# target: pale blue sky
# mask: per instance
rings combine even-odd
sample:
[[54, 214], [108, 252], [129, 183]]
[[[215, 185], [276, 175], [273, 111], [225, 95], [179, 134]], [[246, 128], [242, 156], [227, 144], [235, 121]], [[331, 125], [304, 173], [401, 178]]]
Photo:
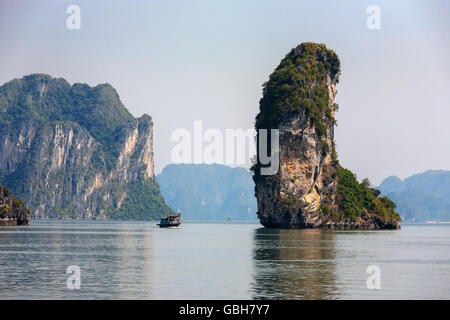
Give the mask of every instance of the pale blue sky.
[[[334, 1], [205, 1], [111, 1], [64, 1], [0, 0], [0, 84], [23, 75], [38, 72], [64, 78], [71, 82], [85, 82], [91, 85], [107, 82], [115, 87], [127, 108], [137, 117], [146, 112], [153, 117], [155, 124], [155, 155], [157, 173], [170, 161], [170, 133], [177, 128], [193, 129], [193, 120], [202, 120], [205, 128], [252, 128], [261, 95], [261, 85], [288, 51], [301, 42], [310, 41], [324, 43], [339, 54], [342, 64], [342, 73], [337, 98], [340, 107], [336, 135], [339, 157], [343, 165], [352, 169], [361, 178], [368, 177], [375, 184], [392, 174], [404, 177], [429, 169], [450, 169], [450, 107], [448, 97], [450, 82], [450, 5], [448, 1]], [[71, 3], [81, 7], [81, 30], [71, 31], [66, 28], [66, 9]], [[371, 3], [381, 7], [381, 30], [366, 29], [366, 9]]]

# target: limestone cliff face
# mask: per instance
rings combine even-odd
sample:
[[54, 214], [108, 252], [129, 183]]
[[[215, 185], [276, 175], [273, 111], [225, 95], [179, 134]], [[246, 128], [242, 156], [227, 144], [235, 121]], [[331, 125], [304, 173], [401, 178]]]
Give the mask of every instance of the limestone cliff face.
[[[24, 197], [31, 208], [33, 218], [58, 218], [95, 219], [120, 218], [127, 219], [147, 219], [156, 218], [170, 211], [163, 201], [154, 177], [153, 146], [153, 124], [151, 118], [145, 115], [137, 119], [131, 116], [121, 103], [114, 89], [108, 85], [102, 85], [92, 88], [85, 85], [70, 85], [62, 79], [54, 79], [45, 75], [32, 75], [19, 80], [14, 80], [0, 87], [0, 119], [3, 123], [0, 133], [0, 179], [6, 182], [15, 192]], [[142, 194], [138, 200], [134, 188], [138, 185], [149, 191], [149, 195]]]
[[[338, 63], [334, 54], [330, 54], [321, 47], [313, 48], [313, 52], [309, 53], [310, 47], [300, 46], [291, 51], [286, 59], [293, 61], [293, 65], [296, 70], [303, 70], [303, 66], [295, 65], [295, 61], [302, 62], [296, 57], [309, 55], [303, 63], [328, 65], [328, 69], [324, 71], [311, 81], [300, 79], [301, 87], [304, 91], [298, 110], [293, 110], [290, 105], [280, 110], [279, 121], [276, 128], [280, 131], [280, 168], [278, 174], [271, 176], [259, 176], [255, 179], [258, 208], [258, 216], [262, 224], [269, 227], [299, 228], [314, 227], [320, 226], [324, 221], [319, 213], [321, 204], [325, 202], [333, 206], [337, 187], [336, 175], [337, 169], [337, 162], [332, 159], [334, 147], [334, 101], [339, 74], [339, 66], [331, 65]], [[322, 92], [326, 97], [326, 101], [316, 115], [317, 119], [316, 124], [311, 118], [311, 112], [305, 104], [309, 103], [314, 104], [316, 88], [321, 88]], [[325, 127], [320, 133], [316, 126], [318, 122]], [[271, 94], [267, 88], [265, 94]], [[292, 79], [293, 86], [297, 80]]]
[[[280, 150], [279, 157], [280, 168], [275, 175], [262, 175], [260, 171], [261, 165], [258, 161], [253, 168], [259, 220], [264, 226], [274, 228], [341, 228], [351, 228], [358, 227], [370, 229], [377, 228], [376, 223], [367, 223], [362, 216], [367, 213], [365, 209], [357, 213], [359, 207], [350, 209], [352, 216], [345, 212], [349, 206], [345, 201], [351, 197], [345, 193], [341, 195], [340, 190], [347, 192], [345, 188], [339, 188], [339, 180], [340, 168], [335, 149], [334, 137], [335, 113], [337, 106], [334, 102], [340, 71], [340, 64], [337, 55], [323, 45], [311, 43], [303, 43], [294, 49], [284, 58], [263, 87], [263, 97], [260, 102], [260, 112], [256, 118], [256, 129], [278, 129]], [[370, 205], [370, 209], [374, 209], [378, 200], [365, 189], [364, 190], [369, 202], [373, 201]], [[357, 184], [358, 189], [363, 187]]]

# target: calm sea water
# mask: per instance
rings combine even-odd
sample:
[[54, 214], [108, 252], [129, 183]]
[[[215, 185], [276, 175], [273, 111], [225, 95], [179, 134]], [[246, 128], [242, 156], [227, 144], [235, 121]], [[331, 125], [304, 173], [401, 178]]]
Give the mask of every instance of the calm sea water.
[[[381, 299], [450, 299], [450, 225], [405, 225], [399, 231], [332, 231], [310, 230], [276, 230], [262, 229], [259, 224], [241, 223], [184, 223], [180, 229], [158, 229], [154, 223], [119, 222], [33, 221], [29, 227], [0, 227], [0, 299]], [[369, 265], [377, 265], [381, 271], [381, 290], [368, 290], [366, 283], [368, 276], [366, 270]], [[67, 289], [67, 266], [79, 266], [81, 271], [81, 289]]]

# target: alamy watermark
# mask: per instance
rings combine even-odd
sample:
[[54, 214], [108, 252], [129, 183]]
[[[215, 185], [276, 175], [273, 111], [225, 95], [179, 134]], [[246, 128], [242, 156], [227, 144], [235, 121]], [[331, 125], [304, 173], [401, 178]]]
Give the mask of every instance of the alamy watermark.
[[69, 290], [80, 289], [81, 287], [81, 271], [80, 267], [75, 265], [72, 265], [67, 267], [66, 272], [68, 274], [72, 274], [67, 278], [66, 285]]
[[366, 25], [369, 30], [377, 30], [381, 29], [381, 9], [379, 6], [375, 5], [371, 5], [367, 7], [366, 12], [369, 15], [366, 22]]
[[366, 281], [366, 285], [369, 290], [377, 289], [377, 290], [381, 289], [381, 270], [379, 266], [375, 265], [371, 265], [367, 267], [366, 272], [369, 276]]
[[[256, 154], [256, 140], [258, 137], [259, 149], [259, 163], [262, 164], [260, 175], [273, 175], [277, 173], [279, 169], [279, 129], [260, 129], [257, 131], [254, 129], [225, 129], [224, 132], [216, 128], [211, 128], [204, 130], [202, 121], [194, 121], [193, 131], [192, 132], [185, 128], [180, 128], [173, 131], [171, 135], [171, 141], [177, 143], [172, 147], [171, 154], [171, 161], [174, 163], [201, 163], [210, 164], [214, 163], [232, 165], [240, 165], [251, 164], [252, 160]], [[270, 147], [267, 146], [270, 138]]]
[[77, 5], [69, 5], [66, 10], [66, 13], [69, 14], [69, 15], [66, 21], [66, 25], [67, 29], [72, 30], [80, 30], [81, 28], [81, 10], [79, 6]]

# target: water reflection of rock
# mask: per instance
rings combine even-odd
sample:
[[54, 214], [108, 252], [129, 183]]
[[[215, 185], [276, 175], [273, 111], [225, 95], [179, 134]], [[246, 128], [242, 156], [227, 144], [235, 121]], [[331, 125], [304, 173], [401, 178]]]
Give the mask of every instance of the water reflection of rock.
[[254, 279], [252, 287], [253, 299], [332, 299], [337, 297], [335, 262], [335, 252], [334, 233], [329, 231], [313, 229], [302, 230], [288, 229], [268, 229], [260, 228], [255, 231], [254, 238]]

